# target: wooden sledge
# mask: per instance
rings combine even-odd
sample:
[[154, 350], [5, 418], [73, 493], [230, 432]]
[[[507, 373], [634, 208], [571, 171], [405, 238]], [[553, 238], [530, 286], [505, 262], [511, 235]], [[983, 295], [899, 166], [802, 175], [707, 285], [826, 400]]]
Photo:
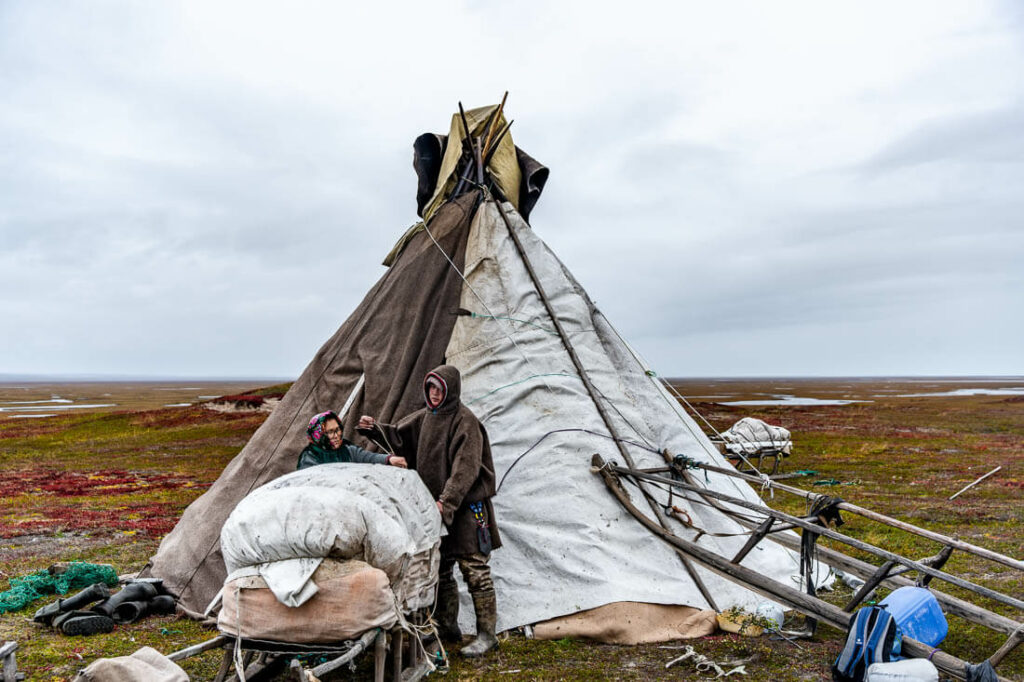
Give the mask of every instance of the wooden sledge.
[[[940, 570], [954, 551], [962, 551], [1024, 572], [1022, 561], [894, 519], [830, 497], [794, 488], [763, 478], [683, 458], [675, 458], [665, 452], [666, 467], [642, 470], [607, 462], [599, 455], [593, 455], [591, 467], [622, 506], [651, 532], [690, 559], [721, 576], [806, 615], [812, 632], [817, 620], [848, 631], [853, 612], [876, 587], [913, 584], [899, 575], [915, 570], [922, 586], [936, 579], [1024, 612], [1024, 601]], [[743, 548], [730, 560], [672, 533], [660, 519], [652, 520], [636, 506], [622, 483], [631, 481], [654, 508], [659, 507], [640, 482], [671, 488], [682, 496], [722, 511], [751, 531]], [[771, 535], [770, 539], [801, 553], [801, 566], [813, 560], [862, 576], [865, 583], [842, 609], [816, 597], [813, 575], [806, 573], [805, 592], [764, 576], [739, 563], [752, 549]], [[915, 561], [828, 528], [828, 519], [840, 511], [850, 512], [894, 528], [933, 540], [943, 545], [935, 556]], [[806, 498], [812, 502], [812, 513], [803, 518], [705, 488], [691, 472], [695, 469], [718, 473]], [[946, 611], [1008, 636], [1003, 645], [986, 660], [995, 668], [1024, 638], [1024, 623], [933, 589], [933, 593]], [[942, 673], [966, 680], [968, 662], [904, 636], [903, 651], [911, 656], [929, 658]], [[883, 560], [880, 567], [847, 556], [836, 550], [816, 547], [816, 541], [821, 535]], [[780, 532], [798, 528], [803, 532], [803, 538]], [[737, 511], [738, 507], [752, 512], [760, 518], [755, 519]]]
[[[375, 627], [358, 638], [334, 644], [296, 644], [263, 640], [241, 639], [225, 634], [168, 655], [169, 660], [180, 661], [216, 649], [223, 649], [221, 665], [213, 682], [236, 682], [243, 678], [248, 682], [271, 679], [287, 667], [294, 682], [308, 682], [307, 671], [317, 678], [347, 666], [354, 671], [356, 659], [365, 651], [372, 649], [374, 664], [374, 682], [384, 682], [389, 654], [391, 661], [391, 679], [395, 682], [417, 682], [435, 668], [420, 652], [421, 647], [399, 626], [387, 631]], [[331, 657], [326, 661], [308, 668], [295, 657], [304, 654]], [[243, 675], [238, 674], [238, 661], [240, 657]]]

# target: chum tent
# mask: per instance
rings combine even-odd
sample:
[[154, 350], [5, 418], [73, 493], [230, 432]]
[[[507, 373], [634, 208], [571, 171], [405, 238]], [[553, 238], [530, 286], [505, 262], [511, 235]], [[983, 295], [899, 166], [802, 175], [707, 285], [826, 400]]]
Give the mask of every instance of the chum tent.
[[[406, 232], [386, 260], [388, 269], [305, 369], [278, 406], [207, 492], [190, 505], [152, 558], [150, 568], [191, 612], [202, 612], [221, 587], [226, 574], [219, 544], [221, 527], [239, 500], [257, 487], [294, 469], [309, 416], [331, 408], [342, 416], [345, 434], [366, 448], [370, 444], [354, 435], [361, 413], [391, 423], [421, 407], [423, 375], [440, 363], [455, 365], [463, 374], [463, 400], [487, 428], [500, 487], [493, 502], [505, 545], [490, 557], [498, 599], [498, 630], [540, 622], [618, 602], [725, 609], [734, 605], [752, 609], [763, 599], [746, 588], [686, 562], [624, 511], [589, 468], [593, 453], [640, 468], [665, 466], [665, 452], [721, 466], [730, 466], [663, 383], [620, 336], [567, 269], [526, 222], [547, 178], [547, 169], [513, 145], [501, 108], [489, 106], [454, 115], [448, 136], [427, 134], [415, 140], [419, 214], [425, 219]], [[728, 558], [737, 554], [750, 532], [717, 507], [676, 494], [670, 503], [681, 511], [665, 521], [674, 533]], [[768, 577], [789, 582], [798, 572], [798, 556], [768, 540], [759, 544], [741, 563]], [[759, 503], [759, 497], [747, 483], [712, 472], [694, 478], [712, 489]], [[670, 502], [666, 492], [649, 490], [657, 514]], [[464, 143], [467, 129], [481, 147]], [[640, 490], [629, 490], [642, 503]]]

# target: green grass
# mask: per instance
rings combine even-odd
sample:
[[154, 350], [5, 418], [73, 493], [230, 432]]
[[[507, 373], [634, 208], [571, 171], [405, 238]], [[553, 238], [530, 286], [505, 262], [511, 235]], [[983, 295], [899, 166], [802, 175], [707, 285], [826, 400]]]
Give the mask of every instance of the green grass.
[[[113, 564], [120, 573], [136, 572], [157, 549], [160, 523], [170, 526], [187, 504], [200, 495], [266, 418], [263, 413], [225, 414], [194, 407], [69, 414], [43, 420], [0, 420], [0, 484], [11, 487], [0, 499], [0, 532], [27, 518], [50, 522], [27, 537], [0, 533], [0, 589], [6, 589], [9, 578], [72, 559]], [[871, 398], [877, 385], [862, 382], [849, 389], [828, 381], [784, 383], [793, 390], [776, 390], [766, 381], [725, 383], [738, 399], [762, 392], [784, 392], [813, 397], [862, 397], [876, 402], [833, 407], [725, 407], [711, 403], [700, 403], [701, 412], [721, 430], [742, 416], [756, 416], [792, 429], [797, 447], [786, 469], [816, 469], [818, 475], [786, 483], [826, 493], [1019, 558], [1024, 544], [1022, 490], [1024, 479], [1024, 404], [996, 396], [929, 398]], [[682, 652], [653, 645], [626, 647], [570, 641], [539, 642], [510, 632], [497, 653], [475, 662], [453, 657], [449, 679], [695, 679], [701, 676], [686, 662], [667, 670], [663, 665]], [[66, 638], [30, 624], [31, 614], [45, 599], [22, 612], [0, 615], [0, 640], [18, 640], [18, 666], [34, 680], [65, 680], [96, 657], [126, 655], [146, 644], [166, 653], [214, 636], [188, 619], [153, 618], [92, 638]], [[815, 640], [793, 644], [724, 634], [686, 643], [715, 660], [756, 658], [747, 665], [748, 680], [825, 680], [843, 638], [836, 630], [821, 628]], [[70, 473], [126, 472], [135, 476], [135, 489], [108, 494], [101, 488], [76, 490], [66, 496], [23, 490], [23, 483], [43, 470], [57, 480]], [[907, 556], [920, 558], [937, 553], [938, 544], [845, 514], [844, 532]], [[946, 570], [1020, 598], [1024, 593], [1021, 573], [955, 551]], [[987, 657], [1001, 644], [1003, 637], [950, 617], [951, 632], [942, 649], [974, 662]], [[194, 680], [212, 678], [220, 654], [211, 652], [183, 664]], [[1004, 676], [1024, 680], [1024, 648], [1007, 659], [998, 669]], [[951, 503], [948, 496], [998, 464], [1004, 469]], [[150, 386], [137, 398], [122, 386], [118, 404], [164, 401]], [[236, 384], [221, 390], [203, 387], [204, 393], [279, 393], [287, 385], [258, 390]], [[775, 505], [795, 515], [805, 512], [804, 501], [777, 493]], [[78, 509], [111, 516], [107, 526], [85, 528]], [[685, 395], [717, 394], [724, 386], [686, 382]], [[825, 598], [841, 605], [852, 595], [849, 589], [840, 586]], [[833, 477], [849, 485], [814, 487], [812, 481]], [[178, 477], [164, 486], [151, 484], [155, 475], [170, 473]], [[982, 605], [1021, 621], [1021, 614], [1000, 605]], [[371, 678], [367, 657], [363, 657], [356, 679]], [[940, 586], [943, 590], [966, 598], [960, 590]]]

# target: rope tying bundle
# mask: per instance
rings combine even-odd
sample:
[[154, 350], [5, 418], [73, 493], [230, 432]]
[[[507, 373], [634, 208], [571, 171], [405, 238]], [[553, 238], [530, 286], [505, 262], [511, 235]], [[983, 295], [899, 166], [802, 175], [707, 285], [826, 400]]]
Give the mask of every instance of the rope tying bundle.
[[83, 588], [96, 583], [104, 583], [110, 586], [118, 584], [118, 576], [111, 566], [107, 565], [82, 562], [71, 562], [63, 573], [54, 576], [47, 569], [10, 579], [10, 589], [0, 594], [0, 613], [20, 610], [37, 599], [50, 594], [66, 594], [71, 590]]

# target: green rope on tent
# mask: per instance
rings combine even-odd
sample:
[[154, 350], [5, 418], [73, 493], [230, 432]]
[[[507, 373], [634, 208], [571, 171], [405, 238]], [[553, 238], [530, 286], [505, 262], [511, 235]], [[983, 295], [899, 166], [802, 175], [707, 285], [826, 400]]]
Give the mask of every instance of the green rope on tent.
[[793, 472], [794, 475], [805, 476], [809, 476], [814, 475], [819, 472], [815, 470], [809, 470], [804, 469]]
[[542, 374], [534, 374], [515, 382], [498, 387], [472, 399], [463, 402], [464, 404], [469, 405], [488, 396], [501, 390], [515, 386], [536, 378], [552, 376], [573, 377], [573, 375], [566, 373], [546, 373]]
[[46, 570], [42, 570], [10, 579], [10, 589], [0, 594], [0, 613], [16, 611], [26, 607], [30, 603], [44, 596], [52, 594], [67, 594], [70, 590], [80, 589], [99, 582], [112, 586], [118, 584], [118, 576], [111, 566], [79, 562], [71, 562], [62, 574], [54, 576]]
[[683, 454], [677, 454], [673, 459], [673, 465], [680, 468], [691, 469], [696, 469], [701, 468], [699, 462], [695, 459]]
[[552, 335], [557, 335], [557, 332], [546, 328], [536, 323], [526, 320], [511, 317], [480, 314], [475, 312], [470, 312], [470, 317], [473, 318], [503, 320], [521, 323], [535, 328]]

